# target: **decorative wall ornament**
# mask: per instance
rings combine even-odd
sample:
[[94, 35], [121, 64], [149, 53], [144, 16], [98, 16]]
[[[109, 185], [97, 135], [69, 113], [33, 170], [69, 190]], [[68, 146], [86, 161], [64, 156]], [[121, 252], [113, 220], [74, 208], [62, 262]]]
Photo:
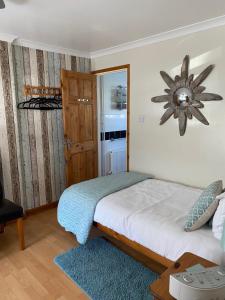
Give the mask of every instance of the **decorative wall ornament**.
[[166, 83], [170, 89], [165, 89], [166, 95], [157, 96], [152, 98], [151, 101], [155, 103], [167, 102], [164, 106], [165, 111], [160, 121], [160, 125], [164, 124], [171, 116], [178, 120], [179, 124], [179, 130], [181, 137], [185, 134], [187, 123], [187, 119], [192, 119], [193, 116], [205, 125], [209, 125], [209, 123], [200, 110], [204, 107], [203, 101], [218, 101], [223, 99], [220, 95], [209, 93], [203, 93], [206, 88], [200, 84], [208, 77], [215, 65], [210, 65], [195, 78], [193, 74], [189, 75], [189, 56], [185, 55], [181, 69], [181, 75], [176, 75], [174, 81], [166, 72], [162, 71], [160, 73], [163, 79]]

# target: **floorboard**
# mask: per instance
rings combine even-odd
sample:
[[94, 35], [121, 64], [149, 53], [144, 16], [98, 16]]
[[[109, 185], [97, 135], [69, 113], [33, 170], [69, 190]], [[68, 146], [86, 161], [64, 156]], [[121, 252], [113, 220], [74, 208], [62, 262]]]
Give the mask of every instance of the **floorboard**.
[[77, 299], [81, 300], [88, 299], [86, 295], [68, 278], [64, 274], [53, 262], [55, 256], [69, 249], [78, 245], [74, 238], [71, 234], [64, 231], [58, 224], [56, 218], [56, 209], [51, 209], [29, 217], [25, 221], [25, 229], [26, 251], [19, 251], [16, 224], [14, 223], [7, 226], [4, 234], [0, 234], [0, 300], [38, 300], [42, 299], [51, 300], [64, 300]]
[[[19, 246], [16, 227], [16, 223], [12, 223], [6, 226], [4, 234], [0, 234], [0, 300], [39, 300], [43, 299], [50, 300], [73, 300], [71, 299], [85, 300], [89, 298], [79, 288], [53, 263], [54, 257], [78, 245], [73, 235], [67, 232], [57, 224], [56, 207], [27, 217], [24, 223], [26, 248], [23, 252], [19, 250]], [[151, 269], [160, 273], [163, 271], [152, 261], [116, 240], [108, 236], [113, 244]], [[104, 234], [93, 227], [91, 234], [91, 238]]]

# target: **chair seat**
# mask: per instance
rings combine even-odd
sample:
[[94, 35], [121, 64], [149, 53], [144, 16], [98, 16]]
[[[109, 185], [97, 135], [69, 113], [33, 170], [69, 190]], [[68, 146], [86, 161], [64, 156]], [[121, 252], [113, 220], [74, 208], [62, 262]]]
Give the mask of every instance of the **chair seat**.
[[9, 221], [23, 217], [23, 208], [20, 206], [6, 199], [2, 199], [1, 201], [0, 199], [0, 224], [3, 224]]

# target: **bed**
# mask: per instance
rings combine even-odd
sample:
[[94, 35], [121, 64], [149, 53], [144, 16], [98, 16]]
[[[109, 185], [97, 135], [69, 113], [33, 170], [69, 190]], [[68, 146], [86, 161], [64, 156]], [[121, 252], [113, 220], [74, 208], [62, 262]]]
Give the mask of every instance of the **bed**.
[[219, 241], [213, 236], [212, 229], [207, 225], [200, 229], [192, 232], [184, 232], [184, 225], [187, 214], [201, 193], [201, 189], [194, 188], [179, 184], [151, 178], [152, 177], [129, 172], [125, 177], [124, 182], [124, 175], [110, 176], [99, 178], [76, 185], [72, 186], [64, 192], [60, 200], [58, 208], [58, 221], [66, 230], [75, 234], [79, 242], [83, 244], [87, 241], [90, 228], [93, 223], [96, 227], [144, 255], [152, 259], [163, 266], [168, 267], [175, 261], [185, 252], [191, 252], [202, 257], [219, 264], [222, 261], [223, 251]]
[[116, 231], [119, 235], [113, 235], [117, 238], [121, 235], [143, 247], [152, 251], [152, 256], [155, 254], [156, 260], [166, 266], [170, 265], [171, 261], [176, 261], [184, 252], [191, 252], [216, 263], [220, 263], [224, 254], [219, 241], [213, 236], [212, 229], [207, 225], [200, 229], [192, 232], [185, 232], [183, 228], [186, 218], [188, 212], [201, 194], [202, 190], [195, 188], [188, 187], [183, 185], [154, 179], [148, 179], [130, 187], [105, 197], [97, 204], [95, 212], [94, 219], [96, 226], [104, 231], [104, 227], [113, 230], [106, 233], [112, 233]]

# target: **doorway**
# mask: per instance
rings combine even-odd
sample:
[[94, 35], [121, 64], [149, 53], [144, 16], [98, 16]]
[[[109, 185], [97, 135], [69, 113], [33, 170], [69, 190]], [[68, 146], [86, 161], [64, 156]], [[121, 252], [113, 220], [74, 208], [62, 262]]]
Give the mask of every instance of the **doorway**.
[[[116, 174], [125, 170], [129, 171], [129, 124], [130, 82], [130, 65], [126, 65], [118, 67], [96, 71], [91, 74], [62, 70], [62, 87], [63, 109], [64, 133], [64, 149], [66, 164], [66, 176], [67, 186], [103, 175]], [[101, 98], [107, 85], [103, 87], [102, 82], [110, 82], [110, 77], [123, 78], [123, 80], [108, 84], [110, 87], [108, 91], [108, 102]], [[108, 104], [108, 110], [104, 109]], [[111, 73], [116, 75], [109, 76]]]
[[97, 89], [98, 123], [98, 172], [99, 176], [115, 174], [129, 170], [129, 75], [130, 77], [129, 69], [129, 65], [124, 66], [101, 70], [93, 72], [97, 75]]

